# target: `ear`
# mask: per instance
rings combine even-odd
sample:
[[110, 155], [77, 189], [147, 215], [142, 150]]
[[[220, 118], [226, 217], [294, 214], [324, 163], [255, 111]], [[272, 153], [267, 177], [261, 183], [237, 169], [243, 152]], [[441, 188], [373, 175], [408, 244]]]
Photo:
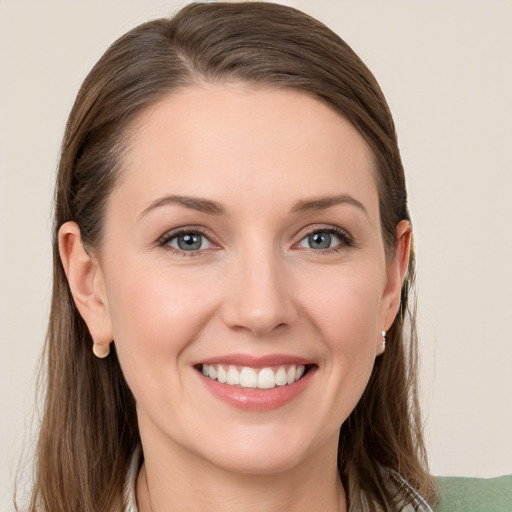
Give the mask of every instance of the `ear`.
[[406, 220], [402, 220], [397, 226], [396, 232], [395, 251], [393, 258], [387, 265], [387, 282], [383, 297], [382, 324], [381, 329], [387, 331], [393, 323], [400, 307], [401, 293], [403, 283], [407, 273], [409, 263], [412, 235], [412, 228], [410, 222]]
[[63, 266], [76, 306], [87, 325], [93, 341], [93, 352], [99, 357], [106, 357], [109, 352], [109, 345], [113, 340], [113, 334], [108, 306], [104, 277], [98, 260], [86, 251], [82, 242], [80, 230], [77, 224], [73, 222], [67, 222], [59, 228], [58, 238], [60, 255]]

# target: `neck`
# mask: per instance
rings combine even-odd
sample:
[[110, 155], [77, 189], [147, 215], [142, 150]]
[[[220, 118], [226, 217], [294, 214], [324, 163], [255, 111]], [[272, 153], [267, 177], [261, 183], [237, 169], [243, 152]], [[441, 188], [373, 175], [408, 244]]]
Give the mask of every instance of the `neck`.
[[332, 449], [332, 443], [316, 452], [298, 465], [282, 471], [269, 474], [255, 474], [237, 473], [220, 468], [190, 453], [184, 454], [175, 449], [170, 453], [150, 444], [146, 446], [143, 439], [145, 460], [138, 477], [136, 490], [139, 512], [168, 512], [182, 509], [186, 503], [186, 510], [192, 512], [208, 510], [215, 510], [221, 512], [231, 512], [243, 510], [247, 512], [281, 512], [285, 510], [293, 510], [297, 512], [346, 512], [346, 496], [338, 474], [336, 463], [336, 448]]

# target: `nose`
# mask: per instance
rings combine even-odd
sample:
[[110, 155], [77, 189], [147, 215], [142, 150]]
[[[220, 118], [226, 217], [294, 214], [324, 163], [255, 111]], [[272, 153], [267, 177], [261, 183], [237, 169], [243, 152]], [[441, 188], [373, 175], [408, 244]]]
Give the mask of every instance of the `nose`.
[[293, 285], [289, 270], [284, 262], [270, 249], [266, 251], [254, 251], [240, 259], [231, 268], [227, 285], [227, 294], [228, 298], [223, 305], [223, 315], [225, 323], [232, 329], [250, 332], [254, 337], [261, 337], [270, 336], [285, 327], [293, 324], [298, 317], [296, 305], [294, 302]]

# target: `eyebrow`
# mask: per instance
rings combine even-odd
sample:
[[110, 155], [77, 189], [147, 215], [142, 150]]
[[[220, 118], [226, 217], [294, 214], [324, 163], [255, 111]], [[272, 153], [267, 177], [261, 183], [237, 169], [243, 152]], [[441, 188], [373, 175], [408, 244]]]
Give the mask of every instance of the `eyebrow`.
[[148, 213], [157, 208], [168, 205], [178, 205], [208, 214], [217, 215], [221, 215], [226, 214], [226, 209], [218, 202], [206, 199], [187, 196], [171, 195], [157, 199], [153, 202], [139, 214], [138, 218], [139, 220], [148, 214]]
[[354, 206], [363, 211], [368, 217], [368, 212], [362, 203], [348, 194], [343, 194], [339, 195], [321, 197], [298, 201], [292, 208], [291, 212], [293, 213], [323, 210], [339, 204], [349, 204]]
[[[187, 196], [171, 195], [157, 199], [153, 202], [138, 215], [139, 220], [155, 209], [163, 206], [172, 205], [178, 205], [190, 209], [213, 215], [225, 215], [227, 211], [224, 206], [217, 202], [206, 199]], [[350, 204], [360, 209], [368, 216], [367, 210], [362, 203], [351, 196], [346, 194], [321, 197], [311, 199], [298, 201], [291, 209], [291, 213], [299, 213], [303, 212], [323, 210], [339, 204]]]

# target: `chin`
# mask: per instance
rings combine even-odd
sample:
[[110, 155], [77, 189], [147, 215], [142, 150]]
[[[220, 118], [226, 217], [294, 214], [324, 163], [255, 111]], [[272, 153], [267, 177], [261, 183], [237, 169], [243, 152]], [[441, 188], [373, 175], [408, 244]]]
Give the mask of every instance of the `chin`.
[[203, 458], [219, 468], [233, 473], [257, 475], [271, 475], [286, 472], [298, 467], [319, 448], [312, 441], [281, 428], [277, 435], [266, 435], [262, 432], [255, 432], [253, 428], [252, 435], [236, 436], [226, 436], [224, 440], [218, 439], [216, 444], [211, 444], [207, 450], [201, 450]]
[[248, 452], [233, 454], [220, 455], [213, 458], [212, 463], [219, 468], [232, 473], [252, 475], [273, 475], [289, 471], [300, 465], [304, 457], [296, 453], [280, 453], [275, 450], [261, 451], [257, 453]]

